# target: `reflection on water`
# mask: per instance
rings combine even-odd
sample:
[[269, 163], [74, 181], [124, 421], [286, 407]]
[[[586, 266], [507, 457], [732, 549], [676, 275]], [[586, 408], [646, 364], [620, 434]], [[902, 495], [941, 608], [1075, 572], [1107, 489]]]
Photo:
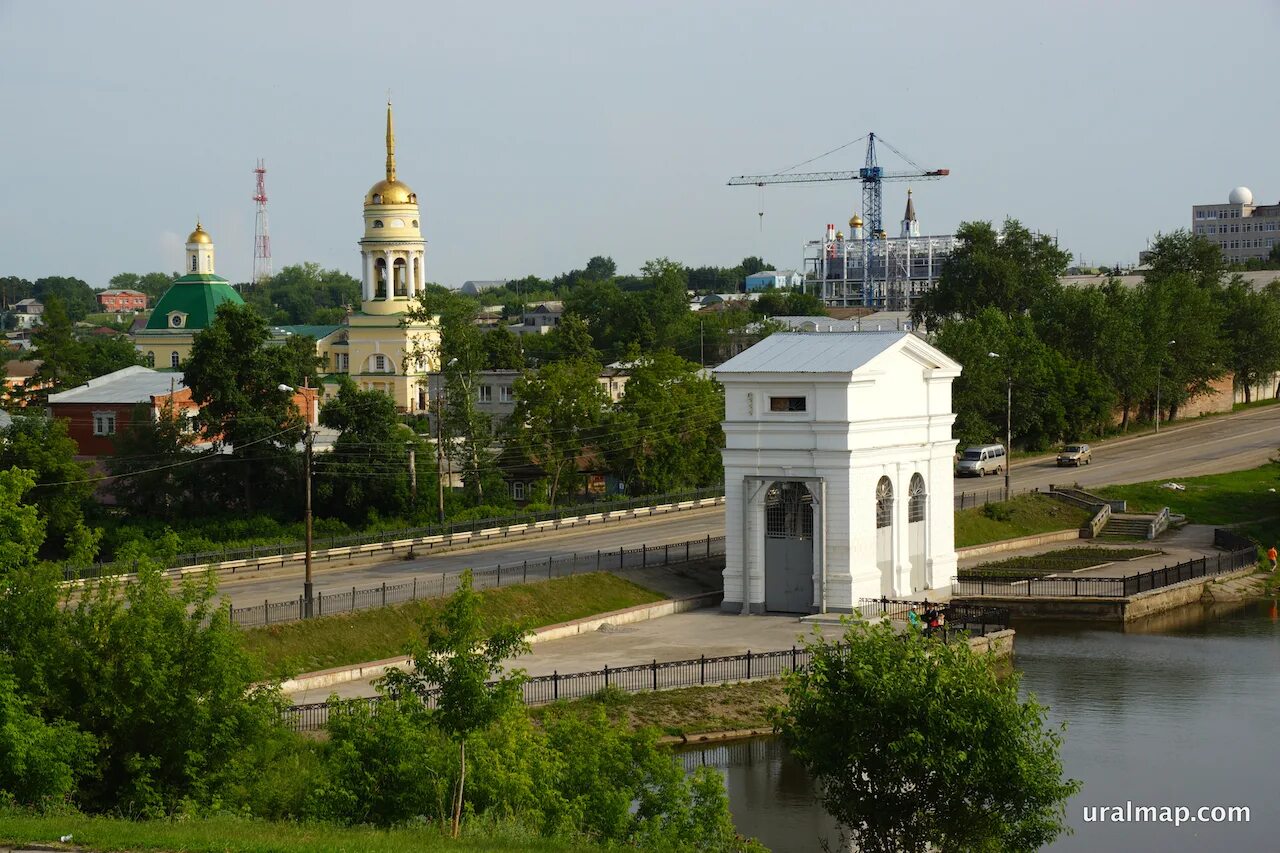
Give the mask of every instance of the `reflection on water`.
[[[1280, 617], [1272, 602], [1202, 608], [1198, 605], [1121, 630], [1088, 624], [1017, 625], [1016, 664], [1023, 674], [1023, 687], [1049, 706], [1052, 723], [1069, 723], [1062, 754], [1067, 774], [1084, 782], [1082, 792], [1068, 804], [1067, 819], [1076, 832], [1048, 848], [1054, 851], [1188, 851], [1280, 848], [1280, 820], [1275, 802], [1280, 796], [1280, 763], [1276, 759], [1280, 729]], [[684, 755], [687, 767], [701, 761], [723, 770], [737, 828], [777, 851], [819, 850], [819, 838], [836, 839], [834, 823], [823, 811], [804, 772], [775, 739], [696, 749]], [[1249, 806], [1252, 821], [1232, 824], [1142, 824], [1084, 823], [1083, 806], [1124, 806], [1129, 800], [1136, 806]]]

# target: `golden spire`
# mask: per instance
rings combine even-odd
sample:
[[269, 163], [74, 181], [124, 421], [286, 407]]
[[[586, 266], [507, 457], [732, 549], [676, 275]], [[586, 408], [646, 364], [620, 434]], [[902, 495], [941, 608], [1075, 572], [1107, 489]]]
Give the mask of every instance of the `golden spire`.
[[395, 144], [392, 115], [392, 105], [389, 97], [387, 105], [387, 115], [386, 138], [387, 155], [386, 164], [386, 179], [389, 181], [396, 181], [395, 154]]

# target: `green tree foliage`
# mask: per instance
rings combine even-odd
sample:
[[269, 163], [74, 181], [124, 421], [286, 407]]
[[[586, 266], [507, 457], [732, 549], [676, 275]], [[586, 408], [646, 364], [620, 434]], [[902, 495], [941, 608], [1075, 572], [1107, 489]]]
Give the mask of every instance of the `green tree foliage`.
[[590, 441], [595, 439], [610, 400], [598, 381], [600, 365], [588, 361], [554, 362], [514, 382], [515, 409], [508, 422], [509, 442], [546, 473], [549, 501], [553, 507], [566, 487], [576, 480], [578, 460]]
[[1237, 277], [1232, 280], [1223, 293], [1222, 300], [1224, 307], [1223, 330], [1227, 367], [1233, 371], [1237, 386], [1243, 389], [1245, 402], [1251, 401], [1252, 388], [1280, 370], [1280, 285], [1274, 282], [1263, 291], [1253, 291]]
[[94, 335], [85, 340], [86, 362], [88, 378], [93, 378], [117, 371], [127, 367], [142, 364], [143, 358], [129, 338], [121, 333], [114, 335]]
[[11, 425], [0, 431], [0, 470], [19, 468], [31, 471], [36, 483], [23, 499], [35, 507], [46, 533], [44, 553], [48, 556], [63, 556], [75, 550], [66, 543], [69, 537], [83, 532], [86, 514], [92, 507], [93, 485], [88, 479], [88, 466], [75, 460], [78, 450], [76, 442], [69, 437], [66, 420], [37, 417], [15, 416]]
[[90, 769], [95, 743], [93, 737], [80, 731], [72, 724], [62, 721], [47, 723], [30, 708], [30, 703], [19, 690], [17, 682], [9, 668], [7, 657], [0, 654], [0, 800], [10, 798], [19, 805], [45, 807], [68, 800], [76, 788], [78, 780]]
[[24, 497], [35, 484], [35, 472], [15, 466], [0, 470], [0, 581], [13, 571], [33, 564], [45, 535], [45, 522], [34, 505], [24, 502]]
[[545, 361], [588, 361], [598, 363], [600, 359], [600, 354], [593, 345], [593, 340], [587, 324], [583, 318], [574, 313], [566, 312], [561, 318], [560, 322], [551, 332], [544, 336], [546, 347], [543, 351]]
[[139, 291], [147, 295], [150, 305], [154, 306], [160, 297], [171, 287], [173, 281], [181, 275], [176, 272], [171, 273], [153, 272], [142, 274], [124, 272], [114, 276], [108, 281], [111, 289], [130, 289]]
[[687, 275], [683, 265], [665, 258], [658, 258], [645, 263], [641, 269], [646, 288], [643, 294], [648, 319], [656, 335], [657, 346], [673, 348], [688, 340], [692, 317], [688, 307], [687, 291], [688, 287]]
[[762, 291], [758, 300], [751, 303], [750, 310], [754, 313], [761, 316], [826, 316], [825, 306], [820, 298], [812, 293], [801, 290], [775, 290]]
[[196, 436], [189, 419], [167, 400], [153, 416], [151, 404], [138, 405], [127, 425], [114, 438], [115, 455], [107, 459], [107, 467], [112, 476], [111, 489], [117, 504], [132, 516], [170, 521], [176, 521], [205, 508], [199, 499], [202, 481], [202, 463], [190, 464], [204, 455], [193, 448]]
[[817, 781], [823, 804], [864, 852], [936, 849], [1011, 853], [1038, 850], [1066, 830], [1063, 802], [1079, 788], [1079, 782], [1064, 779], [1059, 755], [1061, 736], [1046, 725], [1046, 710], [1033, 699], [1019, 700], [1017, 672], [1001, 677], [989, 657], [977, 654], [964, 642], [943, 643], [923, 636], [917, 628], [901, 636], [886, 623], [850, 622], [838, 646], [821, 640], [807, 644], [813, 656], [809, 667], [786, 677], [787, 705], [777, 712], [776, 723], [785, 741]]
[[284, 497], [296, 495], [299, 478], [294, 446], [302, 437], [302, 418], [293, 402], [292, 388], [302, 387], [305, 380], [315, 387], [317, 378], [314, 342], [305, 337], [291, 337], [282, 345], [271, 345], [267, 324], [250, 305], [222, 304], [213, 322], [195, 338], [191, 355], [185, 367], [185, 383], [191, 390], [193, 400], [201, 407], [200, 420], [206, 434], [232, 449], [230, 456], [218, 460], [223, 482], [212, 493], [227, 507], [240, 507], [252, 511], [255, 505], [270, 505], [283, 501], [296, 506], [296, 501]]
[[76, 336], [63, 299], [54, 296], [46, 303], [41, 325], [32, 332], [33, 350], [30, 357], [43, 362], [37, 370], [34, 384], [46, 384], [50, 386], [39, 393], [44, 397], [49, 393], [74, 387], [90, 379], [87, 348]]
[[944, 318], [972, 318], [990, 306], [1009, 316], [1027, 311], [1049, 298], [1060, 288], [1057, 278], [1065, 273], [1071, 255], [1058, 248], [1052, 238], [1032, 233], [1016, 220], [1008, 219], [998, 232], [990, 222], [964, 222], [957, 230], [958, 245], [945, 264], [936, 287], [921, 298], [912, 311], [914, 322], [933, 328]]
[[75, 277], [52, 276], [38, 279], [33, 283], [32, 291], [35, 298], [47, 307], [50, 301], [56, 298], [62, 301], [68, 316], [72, 322], [82, 321], [89, 314], [97, 313], [99, 309], [95, 291], [84, 281]]
[[317, 263], [308, 262], [285, 267], [265, 282], [253, 285], [249, 290], [247, 301], [274, 325], [335, 324], [340, 322], [345, 314], [345, 306], [359, 306], [361, 299], [361, 286], [358, 280], [337, 269], [322, 269]]
[[393, 400], [381, 391], [359, 389], [348, 377], [340, 377], [338, 393], [327, 400], [320, 412], [320, 424], [340, 432], [331, 453], [317, 454], [315, 465], [317, 509], [321, 514], [359, 525], [369, 522], [371, 512], [384, 517], [404, 516], [412, 511], [411, 483], [408, 462], [408, 446], [413, 445], [419, 488], [433, 492], [435, 475], [431, 452], [421, 440], [399, 421]]
[[517, 335], [513, 334], [506, 325], [501, 325], [483, 334], [483, 343], [486, 368], [494, 370], [518, 370], [523, 368], [525, 364], [521, 343]]
[[724, 410], [723, 392], [714, 381], [698, 376], [699, 366], [667, 351], [642, 358], [633, 367], [622, 398], [608, 421], [609, 430], [603, 444], [612, 469], [625, 481], [631, 494], [653, 494], [712, 485], [721, 481], [723, 473], [720, 452], [724, 442], [720, 423]]
[[487, 629], [481, 617], [479, 594], [472, 589], [472, 577], [469, 570], [462, 575], [458, 589], [450, 598], [441, 612], [424, 625], [422, 642], [413, 650], [413, 669], [411, 674], [394, 673], [386, 683], [394, 695], [421, 695], [428, 689], [435, 690], [435, 707], [431, 715], [433, 723], [457, 745], [459, 750], [459, 769], [454, 792], [452, 815], [453, 837], [458, 836], [465, 796], [466, 742], [470, 735], [489, 727], [521, 704], [521, 685], [524, 679], [523, 670], [504, 673], [502, 662], [527, 651], [526, 628], [514, 622]]

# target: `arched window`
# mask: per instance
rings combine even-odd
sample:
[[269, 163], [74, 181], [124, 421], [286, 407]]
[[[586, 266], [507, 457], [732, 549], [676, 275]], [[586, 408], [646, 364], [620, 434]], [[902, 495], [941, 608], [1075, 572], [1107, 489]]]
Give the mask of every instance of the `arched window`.
[[885, 476], [880, 478], [876, 488], [876, 525], [878, 529], [892, 526], [893, 506], [893, 488], [889, 478]]
[[170, 357], [170, 364], [173, 369], [179, 367], [179, 363], [180, 361], [178, 352], [172, 351]]
[[417, 219], [413, 219], [415, 220], [412, 220], [412, 227], [417, 228], [419, 227], [419, 223]]
[[191, 272], [198, 272], [198, 256], [193, 253], [191, 261]]
[[381, 194], [374, 194], [372, 197], [372, 204], [378, 205], [382, 203], [382, 198]]
[[404, 258], [399, 258], [394, 261], [393, 272], [394, 295], [398, 297], [407, 296], [407, 270]]
[[416, 193], [409, 193], [409, 203], [413, 203], [416, 204], [417, 199], [416, 198]]
[[927, 495], [923, 477], [918, 473], [914, 473], [910, 481], [909, 490], [908, 523], [925, 521], [926, 516]]
[[375, 262], [374, 269], [375, 284], [374, 293], [374, 297], [380, 299], [386, 298], [387, 294], [386, 278], [387, 274], [386, 264], [385, 260], [380, 258]]
[[376, 229], [380, 229], [384, 227], [383, 221], [379, 220], [374, 220], [372, 227]]

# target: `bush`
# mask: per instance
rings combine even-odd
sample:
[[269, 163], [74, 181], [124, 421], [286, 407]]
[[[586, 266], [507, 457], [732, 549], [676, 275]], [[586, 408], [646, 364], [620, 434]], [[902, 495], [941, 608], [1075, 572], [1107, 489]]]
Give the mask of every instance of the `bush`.
[[93, 737], [82, 732], [73, 724], [62, 722], [47, 723], [31, 710], [27, 701], [18, 693], [17, 684], [5, 658], [0, 658], [0, 803], [6, 796], [21, 805], [39, 807], [68, 799], [75, 790], [79, 777], [89, 770], [96, 745]]
[[989, 503], [983, 506], [982, 511], [984, 516], [992, 520], [1000, 522], [1006, 522], [1012, 519], [1013, 515], [1012, 509], [1004, 503]]

